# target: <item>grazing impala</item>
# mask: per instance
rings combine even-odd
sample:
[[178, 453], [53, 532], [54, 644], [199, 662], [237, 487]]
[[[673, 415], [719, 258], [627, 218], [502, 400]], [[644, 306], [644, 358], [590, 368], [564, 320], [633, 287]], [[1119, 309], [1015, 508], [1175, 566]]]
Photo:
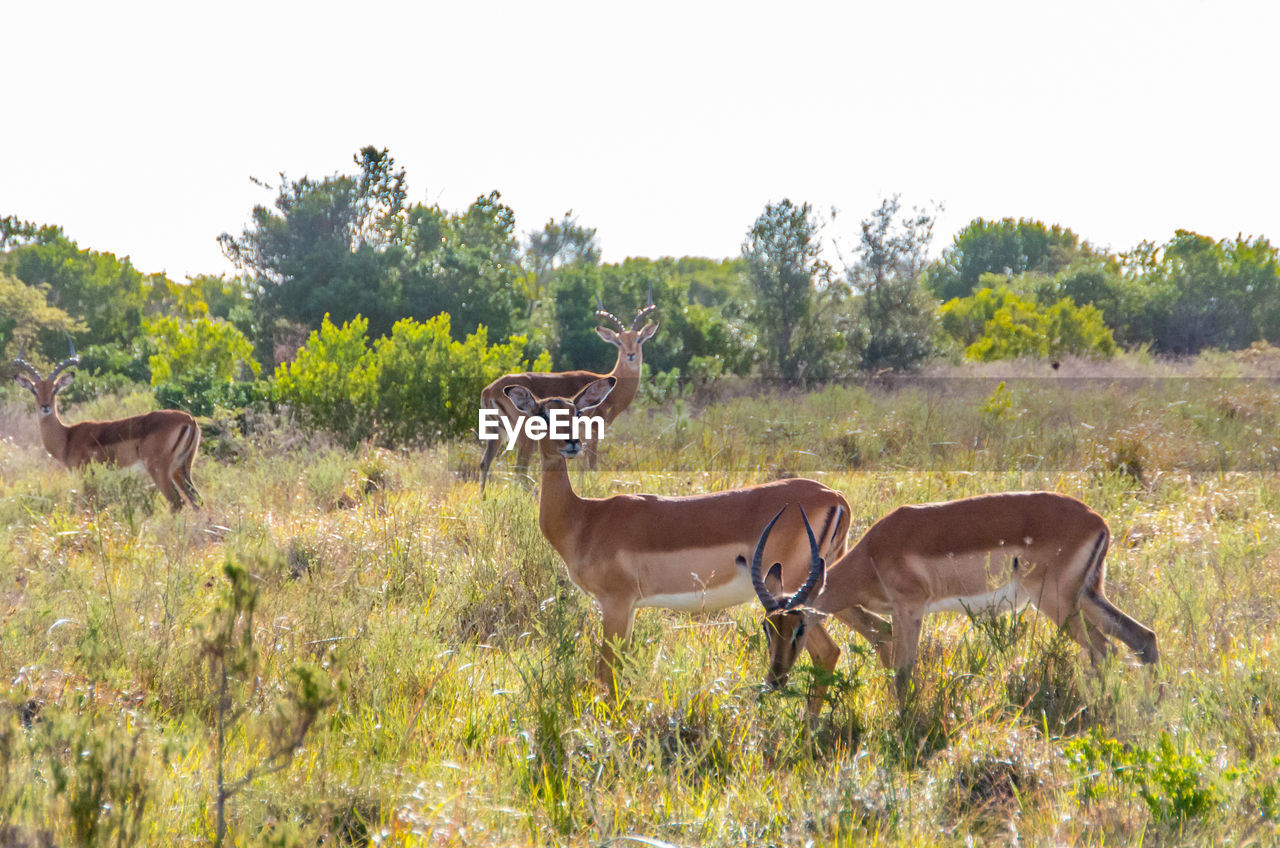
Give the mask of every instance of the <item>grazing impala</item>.
[[[1050, 492], [1009, 492], [898, 508], [872, 526], [850, 550], [827, 569], [816, 548], [811, 551], [809, 586], [826, 576], [822, 588], [807, 606], [808, 596], [779, 599], [777, 565], [763, 578], [759, 577], [773, 522], [765, 526], [752, 559], [751, 574], [766, 615], [770, 684], [783, 684], [810, 627], [827, 614], [839, 614], [875, 646], [884, 665], [897, 670], [899, 697], [904, 696], [917, 653], [923, 617], [930, 612], [996, 612], [1034, 605], [1087, 650], [1095, 663], [1111, 649], [1107, 636], [1115, 637], [1131, 648], [1144, 664], [1158, 661], [1156, 634], [1112, 605], [1103, 594], [1109, 531], [1103, 518], [1077, 499]], [[891, 615], [892, 627], [879, 616]]]
[[191, 478], [191, 467], [200, 441], [200, 429], [190, 414], [176, 410], [162, 410], [113, 421], [87, 421], [68, 426], [59, 419], [56, 396], [73, 381], [74, 372], [61, 373], [67, 368], [78, 364], [79, 358], [72, 343], [70, 357], [57, 365], [46, 379], [20, 356], [12, 365], [20, 370], [14, 379], [36, 397], [41, 437], [47, 451], [68, 468], [79, 468], [93, 461], [126, 467], [140, 465], [148, 472], [175, 512], [182, 508], [184, 495], [194, 508], [199, 506], [199, 497]]
[[[499, 410], [504, 418], [513, 423], [522, 417], [505, 393], [506, 388], [519, 385], [538, 398], [572, 397], [587, 385], [608, 376], [616, 379], [616, 389], [594, 413], [610, 424], [629, 406], [637, 392], [643, 359], [641, 346], [656, 333], [659, 324], [651, 322], [641, 326], [647, 316], [656, 309], [650, 292], [648, 305], [638, 310], [628, 330], [618, 318], [604, 310], [602, 301], [595, 313], [597, 317], [613, 322], [617, 330], [602, 326], [595, 328], [601, 340], [618, 347], [618, 355], [613, 370], [606, 375], [584, 370], [563, 372], [510, 374], [499, 378], [482, 390], [480, 407]], [[486, 445], [481, 464], [481, 493], [485, 488], [490, 467], [502, 447], [502, 440], [489, 440]], [[531, 440], [521, 435], [517, 443], [516, 469], [521, 476], [526, 473], [534, 445]], [[597, 462], [597, 440], [593, 438], [584, 442], [590, 469], [595, 469]]]
[[[756, 547], [758, 527], [788, 502], [799, 504], [820, 523], [813, 547], [835, 558], [844, 551], [850, 513], [844, 496], [811, 479], [787, 479], [740, 489], [683, 497], [626, 494], [600, 499], [580, 498], [572, 489], [566, 462], [581, 453], [580, 441], [541, 439], [542, 478], [539, 512], [540, 530], [565, 561], [571, 581], [596, 601], [602, 613], [603, 637], [597, 673], [604, 685], [612, 687], [616, 644], [629, 636], [637, 607], [660, 607], [688, 612], [713, 611], [750, 601], [755, 594], [745, 560], [733, 567], [734, 557]], [[507, 386], [506, 393], [516, 408], [525, 415], [548, 415], [555, 410], [566, 410], [574, 416], [590, 413], [606, 401], [617, 380], [612, 375], [587, 385], [572, 398], [537, 398], [523, 386]], [[810, 548], [799, 511], [792, 511], [765, 547], [770, 556], [779, 559], [782, 584], [796, 587], [808, 578]], [[819, 621], [807, 642], [811, 654], [840, 653]]]

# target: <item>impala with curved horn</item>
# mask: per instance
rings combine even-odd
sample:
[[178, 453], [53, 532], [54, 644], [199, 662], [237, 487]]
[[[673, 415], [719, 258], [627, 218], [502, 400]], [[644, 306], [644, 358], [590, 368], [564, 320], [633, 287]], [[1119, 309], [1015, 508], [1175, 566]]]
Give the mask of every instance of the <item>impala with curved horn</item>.
[[191, 469], [200, 439], [200, 428], [190, 414], [177, 410], [160, 410], [118, 420], [82, 422], [67, 426], [58, 416], [57, 395], [73, 382], [74, 372], [62, 372], [80, 362], [73, 343], [69, 338], [70, 356], [55, 367], [48, 377], [42, 378], [38, 370], [23, 359], [24, 349], [14, 362], [16, 382], [34, 395], [37, 403], [41, 438], [46, 450], [67, 468], [79, 468], [93, 461], [126, 467], [139, 465], [145, 469], [176, 512], [183, 507], [183, 496], [195, 507], [199, 507], [199, 496], [191, 479]]
[[[810, 557], [809, 573], [800, 588], [790, 595], [781, 594], [783, 585], [781, 563], [775, 563], [766, 576], [762, 576], [762, 560], [766, 541], [776, 523], [786, 510], [786, 505], [767, 523], [756, 546], [749, 569], [753, 589], [767, 612], [763, 626], [766, 637], [772, 647], [772, 639], [780, 633], [777, 622], [793, 611], [802, 609], [812, 592], [823, 581], [825, 565], [804, 508], [800, 506], [800, 514], [809, 543]], [[808, 623], [802, 616], [789, 631], [789, 637], [770, 652], [770, 668], [765, 683], [772, 689], [785, 684], [789, 671], [805, 642]], [[832, 656], [824, 656], [824, 660], [830, 663], [824, 670], [832, 670], [839, 655], [838, 647]], [[746, 559], [739, 554], [736, 560], [737, 568], [747, 568]]]
[[[898, 508], [869, 528], [857, 543], [829, 567], [812, 549], [808, 585], [825, 582], [813, 601], [778, 598], [769, 578], [759, 579], [761, 560], [769, 540], [771, 524], [762, 531], [752, 562], [753, 581], [764, 608], [771, 681], [784, 681], [805, 641], [806, 629], [830, 613], [842, 617], [875, 646], [884, 665], [897, 671], [899, 697], [904, 696], [917, 653], [923, 617], [930, 612], [998, 612], [1033, 605], [1086, 649], [1095, 663], [1112, 649], [1107, 637], [1115, 637], [1132, 649], [1144, 664], [1158, 660], [1156, 634], [1108, 602], [1104, 594], [1105, 560], [1110, 534], [1104, 518], [1077, 499], [1051, 492], [1010, 492]], [[880, 615], [892, 616], [892, 628]]]
[[[599, 296], [596, 317], [612, 322], [617, 329], [601, 326], [596, 328], [597, 335], [604, 341], [617, 347], [618, 353], [613, 370], [606, 375], [584, 370], [544, 373], [528, 372], [501, 376], [483, 389], [481, 395], [481, 408], [497, 409], [503, 418], [514, 425], [523, 417], [507, 397], [505, 390], [512, 386], [521, 386], [537, 397], [572, 397], [589, 384], [605, 377], [615, 377], [617, 388], [595, 413], [609, 425], [629, 406], [637, 392], [643, 359], [641, 346], [657, 332], [657, 322], [645, 323], [645, 319], [656, 310], [650, 289], [647, 305], [637, 310], [629, 329], [620, 319], [605, 310]], [[491, 440], [486, 443], [481, 463], [481, 492], [484, 492], [491, 466], [503, 446], [502, 440]], [[517, 440], [516, 470], [521, 476], [526, 473], [535, 444], [522, 433]], [[585, 442], [589, 467], [595, 470], [597, 463], [597, 440], [593, 438]]]
[[[844, 550], [851, 515], [846, 499], [839, 493], [812, 479], [792, 478], [744, 488], [683, 497], [625, 494], [601, 499], [581, 498], [572, 489], [566, 461], [582, 452], [579, 440], [541, 440], [542, 472], [539, 511], [539, 527], [566, 564], [571, 581], [595, 600], [601, 611], [603, 636], [597, 674], [605, 686], [613, 686], [616, 643], [628, 639], [638, 607], [659, 607], [687, 612], [712, 611], [751, 601], [755, 596], [751, 575], [740, 555], [757, 547], [757, 529], [771, 516], [774, 536], [760, 549], [779, 561], [778, 578], [780, 585], [796, 586], [805, 583], [811, 551], [837, 558]], [[523, 415], [546, 415], [561, 409], [573, 416], [592, 414], [605, 402], [618, 381], [610, 376], [589, 384], [572, 397], [537, 398], [523, 386], [508, 386], [505, 394]], [[816, 662], [833, 666], [839, 651], [818, 621], [805, 644]], [[820, 517], [820, 532], [806, 531], [797, 512], [781, 522], [775, 513], [789, 502], [800, 505], [803, 513]]]

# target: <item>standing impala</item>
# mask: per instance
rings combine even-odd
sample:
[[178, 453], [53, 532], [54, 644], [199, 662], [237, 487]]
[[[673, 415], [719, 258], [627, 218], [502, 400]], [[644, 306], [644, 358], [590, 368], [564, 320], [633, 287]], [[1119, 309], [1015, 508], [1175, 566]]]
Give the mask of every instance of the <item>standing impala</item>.
[[[752, 558], [751, 573], [766, 614], [770, 684], [783, 684], [805, 640], [805, 628], [829, 614], [840, 615], [875, 646], [884, 665], [897, 670], [899, 697], [904, 697], [916, 657], [923, 618], [928, 612], [993, 612], [1018, 609], [1031, 603], [1088, 650], [1094, 663], [1110, 650], [1109, 635], [1130, 646], [1144, 664], [1158, 661], [1156, 634], [1111, 604], [1104, 596], [1105, 557], [1110, 536], [1105, 520], [1078, 499], [1050, 492], [1009, 492], [898, 508], [869, 528], [859, 541], [828, 569], [816, 550], [811, 552], [811, 585], [825, 572], [824, 586], [806, 607], [807, 595], [785, 599], [777, 597], [777, 564], [762, 580], [760, 573], [773, 522], [765, 527]], [[879, 616], [891, 615], [892, 627]]]
[[[648, 306], [638, 309], [629, 329], [615, 316], [605, 310], [601, 301], [595, 316], [612, 322], [618, 330], [602, 326], [595, 329], [602, 340], [618, 348], [618, 355], [613, 370], [606, 375], [584, 370], [546, 373], [527, 372], [502, 376], [481, 390], [481, 408], [499, 409], [504, 419], [514, 423], [522, 417], [504, 391], [511, 386], [521, 386], [536, 397], [572, 397], [587, 385], [608, 376], [616, 379], [617, 388], [595, 412], [609, 425], [630, 405], [637, 391], [643, 362], [642, 345], [656, 333], [659, 324], [651, 322], [641, 326], [647, 316], [656, 309], [650, 294]], [[501, 440], [487, 441], [481, 464], [481, 491], [483, 495], [490, 467], [504, 444]], [[516, 470], [521, 476], [526, 473], [535, 444], [522, 433], [517, 442]], [[589, 467], [594, 470], [597, 463], [597, 440], [593, 438], [585, 441]]]
[[194, 508], [199, 506], [199, 497], [191, 478], [191, 468], [200, 440], [200, 429], [190, 414], [177, 410], [160, 410], [118, 420], [82, 422], [68, 426], [61, 421], [57, 407], [57, 395], [73, 381], [74, 372], [61, 373], [80, 362], [72, 342], [69, 358], [58, 364], [47, 378], [42, 378], [36, 368], [19, 356], [12, 365], [20, 370], [14, 380], [34, 395], [37, 402], [41, 439], [47, 451], [68, 468], [79, 468], [92, 461], [127, 467], [141, 464], [176, 512], [182, 508], [184, 495]]
[[[572, 583], [596, 600], [602, 614], [602, 644], [596, 674], [607, 687], [613, 686], [616, 643], [628, 639], [637, 607], [660, 607], [688, 612], [713, 611], [749, 601], [756, 595], [745, 560], [734, 566], [734, 558], [756, 547], [758, 528], [784, 505], [795, 502], [815, 517], [821, 527], [811, 545], [833, 558], [843, 553], [851, 514], [844, 496], [814, 480], [793, 478], [740, 489], [686, 497], [624, 494], [602, 499], [580, 498], [572, 489], [566, 462], [581, 452], [579, 440], [541, 440], [542, 480], [538, 520], [543, 534], [564, 559]], [[549, 416], [557, 409], [574, 416], [591, 413], [605, 402], [617, 381], [611, 376], [592, 382], [571, 398], [537, 398], [523, 386], [509, 386], [505, 393], [521, 414]], [[798, 510], [792, 512], [765, 547], [780, 563], [782, 584], [798, 587], [809, 575], [810, 544]], [[814, 657], [839, 651], [818, 621], [807, 645]]]

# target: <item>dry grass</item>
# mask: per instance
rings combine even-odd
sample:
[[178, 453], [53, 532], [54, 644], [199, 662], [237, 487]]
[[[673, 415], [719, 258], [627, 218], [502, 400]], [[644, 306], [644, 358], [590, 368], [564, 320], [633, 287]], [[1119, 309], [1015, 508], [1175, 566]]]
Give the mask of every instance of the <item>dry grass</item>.
[[[899, 504], [1015, 488], [1050, 488], [1081, 497], [1109, 519], [1115, 540], [1109, 560], [1109, 596], [1159, 633], [1162, 664], [1148, 671], [1121, 658], [1095, 674], [1036, 617], [976, 622], [939, 615], [927, 622], [919, 691], [904, 713], [858, 637], [833, 628], [847, 647], [822, 723], [809, 735], [801, 723], [805, 673], [787, 694], [761, 694], [763, 645], [752, 608], [697, 619], [647, 610], [640, 616], [621, 700], [606, 699], [589, 681], [599, 619], [537, 531], [535, 500], [520, 485], [500, 480], [481, 501], [472, 475], [479, 451], [469, 444], [405, 453], [366, 448], [351, 453], [277, 423], [199, 460], [194, 473], [208, 508], [171, 517], [146, 483], [112, 469], [72, 474], [56, 468], [39, 447], [25, 397], [0, 406], [0, 670], [9, 686], [0, 719], [0, 843], [206, 844], [212, 836], [217, 702], [207, 658], [207, 622], [226, 589], [221, 568], [228, 558], [250, 569], [259, 594], [253, 629], [256, 663], [236, 691], [246, 714], [229, 739], [226, 767], [238, 775], [265, 759], [273, 710], [286, 701], [295, 667], [316, 668], [341, 689], [288, 768], [252, 782], [228, 804], [234, 844], [627, 844], [626, 835], [684, 845], [1004, 844], [1273, 844], [1280, 836], [1280, 674], [1275, 669], [1280, 600], [1279, 399], [1274, 382], [1204, 377], [1264, 362], [1204, 358], [1165, 378], [1166, 365], [1127, 361], [1096, 373], [1029, 379], [1014, 372], [948, 371], [916, 385], [862, 387], [633, 410], [610, 437], [600, 474], [573, 473], [582, 492], [697, 492], [796, 472], [817, 475], [849, 496], [857, 531]], [[135, 409], [99, 401], [94, 416]]]

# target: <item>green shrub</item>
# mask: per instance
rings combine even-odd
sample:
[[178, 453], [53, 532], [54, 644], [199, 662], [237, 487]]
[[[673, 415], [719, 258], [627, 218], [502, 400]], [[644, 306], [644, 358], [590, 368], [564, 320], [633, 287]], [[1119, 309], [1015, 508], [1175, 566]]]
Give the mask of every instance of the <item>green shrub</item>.
[[218, 378], [214, 368], [199, 371], [193, 371], [155, 386], [156, 401], [164, 408], [185, 410], [195, 416], [210, 417], [219, 409], [237, 412], [267, 399], [269, 395], [268, 384], [262, 381], [233, 381]]
[[230, 381], [239, 376], [245, 366], [256, 375], [262, 369], [253, 358], [253, 346], [239, 329], [227, 322], [202, 316], [184, 321], [165, 315], [144, 322], [145, 333], [153, 341], [156, 353], [149, 358], [152, 386], [180, 379], [195, 372], [211, 371], [215, 379]]
[[443, 313], [423, 323], [408, 318], [395, 323], [391, 336], [379, 340], [371, 349], [367, 340], [367, 322], [359, 316], [338, 329], [326, 318], [319, 331], [313, 332], [293, 363], [283, 364], [276, 372], [277, 397], [293, 406], [306, 425], [328, 431], [351, 444], [376, 436], [380, 441], [397, 444], [450, 438], [464, 434], [475, 424], [475, 411], [481, 389], [501, 374], [524, 370], [548, 370], [551, 360], [545, 352], [531, 364], [524, 357], [525, 338], [516, 336], [504, 344], [489, 345], [485, 327], [460, 342], [451, 338], [449, 314]]
[[1163, 824], [1178, 824], [1210, 814], [1226, 799], [1222, 783], [1212, 775], [1210, 765], [1198, 749], [1189, 743], [1179, 752], [1168, 732], [1162, 732], [1158, 746], [1153, 749], [1126, 745], [1114, 739], [1105, 738], [1095, 731], [1090, 737], [1068, 742], [1065, 749], [1068, 761], [1078, 776], [1081, 797], [1088, 801], [1096, 801], [1109, 791], [1121, 789], [1141, 797], [1146, 804], [1153, 820]]
[[253, 357], [253, 346], [240, 330], [224, 321], [201, 315], [187, 320], [166, 316], [150, 319], [143, 323], [146, 339], [154, 353], [149, 357], [150, 379], [158, 401], [162, 407], [182, 409], [198, 416], [211, 416], [217, 408], [240, 410], [263, 397], [263, 390], [251, 383], [236, 382], [246, 369], [256, 375], [262, 370]]
[[461, 342], [452, 339], [448, 312], [422, 323], [407, 318], [394, 324], [391, 336], [378, 340], [375, 351], [377, 374], [376, 411], [380, 439], [399, 444], [462, 436], [475, 426], [480, 392], [487, 384], [502, 374], [527, 370], [550, 370], [550, 356], [544, 353], [531, 365], [522, 357], [526, 339], [515, 335], [505, 344], [489, 345], [484, 326]]
[[1115, 354], [1116, 347], [1113, 335], [1104, 322], [1101, 312], [1091, 305], [1078, 306], [1069, 298], [1063, 298], [1045, 308], [1007, 288], [985, 288], [968, 297], [952, 299], [940, 308], [942, 329], [951, 342], [962, 349], [966, 359], [984, 361], [1030, 357], [1042, 358], [1075, 355], [1108, 358]]
[[276, 370], [276, 396], [291, 405], [305, 426], [327, 430], [351, 444], [371, 436], [377, 388], [377, 367], [367, 341], [367, 320], [359, 316], [339, 327], [331, 323], [326, 315], [319, 330], [313, 332], [292, 363], [282, 363]]
[[74, 382], [60, 397], [67, 403], [76, 404], [107, 394], [126, 394], [138, 384], [150, 384], [151, 374], [148, 362], [155, 351], [154, 341], [145, 337], [137, 337], [128, 344], [115, 343], [89, 346], [79, 351], [80, 363], [75, 369], [76, 375]]

